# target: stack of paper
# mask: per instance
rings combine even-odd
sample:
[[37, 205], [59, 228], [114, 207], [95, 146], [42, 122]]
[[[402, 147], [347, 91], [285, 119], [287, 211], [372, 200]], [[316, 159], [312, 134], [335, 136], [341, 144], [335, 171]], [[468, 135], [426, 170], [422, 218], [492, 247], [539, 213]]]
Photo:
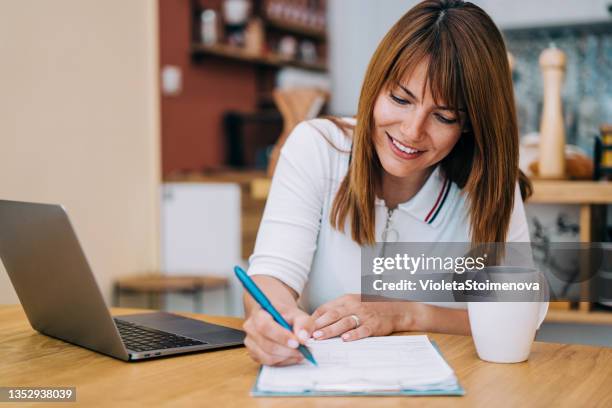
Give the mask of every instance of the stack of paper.
[[463, 395], [463, 390], [459, 385], [453, 371], [425, 335], [373, 337], [351, 342], [345, 342], [338, 338], [320, 341], [310, 341], [308, 345], [319, 366], [315, 366], [306, 361], [300, 364], [286, 367], [263, 367], [253, 392], [254, 395], [324, 395], [328, 393], [337, 394], [382, 394], [386, 393], [403, 394], [436, 394]]

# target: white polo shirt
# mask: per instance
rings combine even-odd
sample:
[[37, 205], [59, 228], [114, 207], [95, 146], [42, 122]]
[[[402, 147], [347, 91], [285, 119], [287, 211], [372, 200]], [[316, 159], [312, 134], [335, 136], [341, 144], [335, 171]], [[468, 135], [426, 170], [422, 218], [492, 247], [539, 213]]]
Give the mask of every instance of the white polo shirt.
[[[281, 151], [257, 237], [254, 251], [249, 260], [249, 275], [263, 274], [276, 277], [302, 295], [301, 303], [310, 313], [320, 305], [342, 295], [361, 292], [361, 247], [352, 240], [348, 223], [344, 234], [331, 227], [329, 220], [330, 210], [339, 187], [347, 172], [352, 140], [330, 121], [325, 119], [315, 119], [300, 124], [294, 129]], [[448, 181], [437, 167], [417, 194], [408, 201], [400, 204], [392, 213], [390, 225], [399, 234], [392, 240], [403, 242], [470, 242], [469, 208], [465, 196], [455, 183]], [[517, 183], [507, 242], [529, 242], [529, 233], [523, 204]], [[384, 200], [376, 198], [375, 225], [377, 241], [381, 241], [388, 215]], [[449, 307], [465, 307], [464, 303], [439, 304]], [[354, 119], [346, 118], [346, 122], [355, 123]], [[317, 129], [325, 134], [325, 139]], [[338, 148], [331, 147], [330, 142]]]

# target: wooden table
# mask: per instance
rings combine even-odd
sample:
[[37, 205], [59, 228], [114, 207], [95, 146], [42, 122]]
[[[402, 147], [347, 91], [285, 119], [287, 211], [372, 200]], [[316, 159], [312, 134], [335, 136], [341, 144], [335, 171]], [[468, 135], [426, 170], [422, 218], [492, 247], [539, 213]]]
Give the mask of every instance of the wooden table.
[[[457, 375], [467, 394], [462, 397], [378, 397], [326, 398], [253, 398], [248, 395], [260, 367], [249, 358], [244, 347], [134, 363], [127, 363], [38, 334], [30, 326], [20, 306], [0, 306], [0, 386], [76, 386], [77, 403], [53, 403], [53, 407], [96, 406], [123, 407], [139, 406], [266, 407], [322, 407], [357, 406], [380, 407], [415, 406], [526, 406], [548, 407], [553, 406], [612, 406], [612, 348], [608, 348], [535, 342], [528, 362], [508, 365], [487, 363], [478, 359], [470, 337], [450, 335], [430, 334]], [[242, 319], [188, 314], [188, 316], [237, 328], [241, 327]], [[112, 309], [115, 315], [138, 312], [133, 309]], [[21, 402], [19, 407], [29, 405]], [[32, 406], [42, 406], [33, 402]]]

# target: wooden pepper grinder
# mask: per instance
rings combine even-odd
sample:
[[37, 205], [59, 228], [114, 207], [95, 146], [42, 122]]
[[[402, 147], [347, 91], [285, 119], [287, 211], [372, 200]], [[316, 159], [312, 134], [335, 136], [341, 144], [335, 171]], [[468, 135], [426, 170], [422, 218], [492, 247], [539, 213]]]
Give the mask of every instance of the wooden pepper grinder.
[[553, 45], [541, 53], [539, 61], [543, 76], [544, 94], [543, 108], [540, 127], [540, 148], [538, 176], [544, 178], [557, 179], [565, 178], [565, 134], [562, 110], [561, 88], [563, 82], [566, 63], [566, 57], [564, 53]]

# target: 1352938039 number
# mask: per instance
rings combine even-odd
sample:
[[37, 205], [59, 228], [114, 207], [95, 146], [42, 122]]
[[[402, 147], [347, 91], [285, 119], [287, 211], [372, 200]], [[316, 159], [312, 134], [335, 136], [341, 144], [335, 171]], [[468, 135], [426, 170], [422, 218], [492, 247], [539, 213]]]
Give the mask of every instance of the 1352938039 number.
[[65, 402], [76, 401], [76, 387], [0, 387], [0, 402], [17, 402], [21, 401], [26, 402], [33, 402], [37, 401], [44, 402], [61, 401]]

